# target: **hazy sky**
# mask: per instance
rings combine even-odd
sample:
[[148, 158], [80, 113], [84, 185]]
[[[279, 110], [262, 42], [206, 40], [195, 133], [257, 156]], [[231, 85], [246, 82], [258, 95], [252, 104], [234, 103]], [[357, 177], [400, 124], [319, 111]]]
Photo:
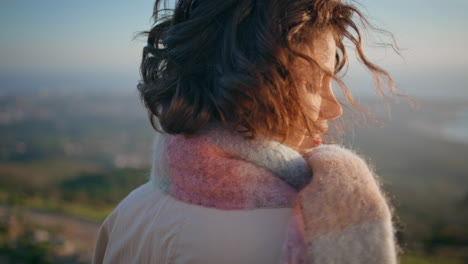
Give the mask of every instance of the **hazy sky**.
[[[35, 1], [1, 0], [0, 5], [0, 71], [3, 75], [19, 73], [41, 75], [95, 75], [124, 77], [134, 83], [138, 80], [138, 67], [144, 39], [133, 40], [135, 33], [149, 28], [153, 2], [149, 0], [90, 0], [70, 1], [48, 0]], [[418, 81], [434, 85], [435, 80], [438, 86], [447, 81], [453, 82], [450, 86], [460, 86], [467, 91], [468, 80], [464, 76], [468, 71], [468, 29], [468, 17], [465, 13], [468, 9], [468, 1], [464, 0], [361, 0], [360, 2], [365, 8], [364, 12], [378, 25], [394, 33], [402, 50], [403, 58], [392, 55], [390, 49], [370, 50], [373, 57], [393, 71], [398, 81], [410, 86], [410, 82]], [[430, 77], [438, 79], [431, 81]]]

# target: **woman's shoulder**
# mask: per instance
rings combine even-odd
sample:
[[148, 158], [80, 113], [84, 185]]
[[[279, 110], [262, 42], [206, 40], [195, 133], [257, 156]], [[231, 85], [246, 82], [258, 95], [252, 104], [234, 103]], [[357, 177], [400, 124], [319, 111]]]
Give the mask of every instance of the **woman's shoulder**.
[[123, 209], [127, 207], [133, 207], [138, 203], [144, 203], [144, 201], [150, 198], [150, 196], [154, 195], [154, 191], [153, 193], [152, 190], [151, 182], [149, 181], [145, 183], [134, 189], [124, 198], [123, 198], [117, 206], [116, 209]]
[[[94, 253], [94, 259], [93, 263], [160, 263], [169, 256], [179, 229], [186, 217], [182, 214], [172, 213], [170, 217], [164, 217], [168, 211], [175, 212], [180, 211], [180, 206], [175, 206], [168, 196], [158, 191], [150, 181], [135, 189], [123, 199], [102, 223], [98, 236]], [[147, 241], [153, 241], [149, 249]]]

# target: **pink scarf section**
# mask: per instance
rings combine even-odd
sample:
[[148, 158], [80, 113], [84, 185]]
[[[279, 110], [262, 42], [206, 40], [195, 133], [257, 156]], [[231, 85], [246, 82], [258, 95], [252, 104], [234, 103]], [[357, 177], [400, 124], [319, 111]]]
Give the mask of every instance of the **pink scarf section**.
[[[245, 139], [239, 134], [214, 124], [195, 136], [165, 136], [165, 152], [164, 156], [167, 174], [158, 176], [155, 180], [158, 187], [164, 192], [179, 200], [190, 204], [227, 210], [246, 210], [258, 208], [295, 208], [287, 230], [287, 238], [284, 242], [281, 263], [309, 263], [308, 248], [311, 244], [314, 236], [337, 231], [365, 220], [378, 219], [385, 208], [378, 208], [369, 204], [361, 204], [364, 214], [352, 214], [349, 208], [344, 208], [335, 191], [340, 190], [350, 190], [348, 184], [337, 182], [331, 176], [329, 180], [334, 184], [324, 184], [323, 174], [324, 167], [318, 166], [314, 170], [314, 177], [312, 177], [311, 154], [302, 156], [292, 149], [277, 142], [260, 139], [252, 140]], [[354, 166], [360, 170], [369, 172], [367, 166], [362, 162], [353, 162]], [[371, 192], [380, 195], [377, 186], [371, 186]], [[355, 159], [350, 151], [342, 153]], [[333, 163], [327, 161], [320, 164], [327, 164], [333, 168]], [[339, 173], [339, 165], [332, 173]], [[336, 182], [338, 189], [333, 189]], [[315, 180], [316, 172], [320, 173]], [[322, 152], [327, 150], [326, 145]], [[325, 199], [325, 203], [319, 203]]]

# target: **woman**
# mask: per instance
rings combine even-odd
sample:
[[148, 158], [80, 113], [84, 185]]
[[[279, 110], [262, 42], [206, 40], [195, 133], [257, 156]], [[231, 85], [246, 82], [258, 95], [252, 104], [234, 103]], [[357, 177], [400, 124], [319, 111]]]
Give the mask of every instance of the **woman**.
[[[327, 131], [327, 121], [341, 116], [342, 109], [332, 90], [331, 83], [346, 64], [345, 38], [354, 44], [360, 59], [374, 75], [379, 92], [381, 77], [386, 78], [393, 92], [392, 80], [385, 71], [368, 61], [363, 52], [360, 32], [353, 19], [364, 19], [356, 8], [338, 0], [179, 0], [173, 14], [160, 17], [160, 1], [156, 0], [155, 25], [148, 33], [148, 45], [144, 51], [141, 71], [143, 79], [139, 87], [142, 98], [149, 111], [153, 126], [159, 131], [156, 141], [153, 165], [149, 182], [135, 190], [119, 204], [101, 226], [93, 263], [397, 263], [391, 212], [377, 181], [365, 162], [353, 152], [336, 145], [321, 145], [322, 137]], [[354, 105], [351, 95], [343, 84], [345, 97]]]

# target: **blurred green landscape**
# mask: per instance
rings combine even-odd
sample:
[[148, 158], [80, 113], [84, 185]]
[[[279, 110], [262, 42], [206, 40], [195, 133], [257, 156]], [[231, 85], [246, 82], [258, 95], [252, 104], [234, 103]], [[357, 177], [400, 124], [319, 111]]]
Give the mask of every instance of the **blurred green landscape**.
[[[119, 92], [113, 94], [83, 93], [67, 91], [39, 91], [1, 93], [0, 101], [0, 263], [88, 263], [91, 257], [95, 236], [100, 223], [115, 206], [122, 199], [132, 190], [147, 181], [150, 166], [153, 132], [136, 92], [129, 93]], [[466, 100], [457, 101], [421, 101], [421, 111], [416, 111], [404, 103], [392, 105], [393, 118], [380, 127], [355, 127], [348, 131], [343, 143], [367, 158], [374, 167], [395, 210], [398, 240], [403, 251], [402, 264], [435, 263], [468, 263], [468, 143], [461, 137], [455, 138], [449, 128], [456, 124], [468, 131], [467, 120], [460, 118], [460, 113], [465, 113], [468, 105]], [[385, 118], [385, 110], [369, 103], [371, 110], [379, 117]]]

